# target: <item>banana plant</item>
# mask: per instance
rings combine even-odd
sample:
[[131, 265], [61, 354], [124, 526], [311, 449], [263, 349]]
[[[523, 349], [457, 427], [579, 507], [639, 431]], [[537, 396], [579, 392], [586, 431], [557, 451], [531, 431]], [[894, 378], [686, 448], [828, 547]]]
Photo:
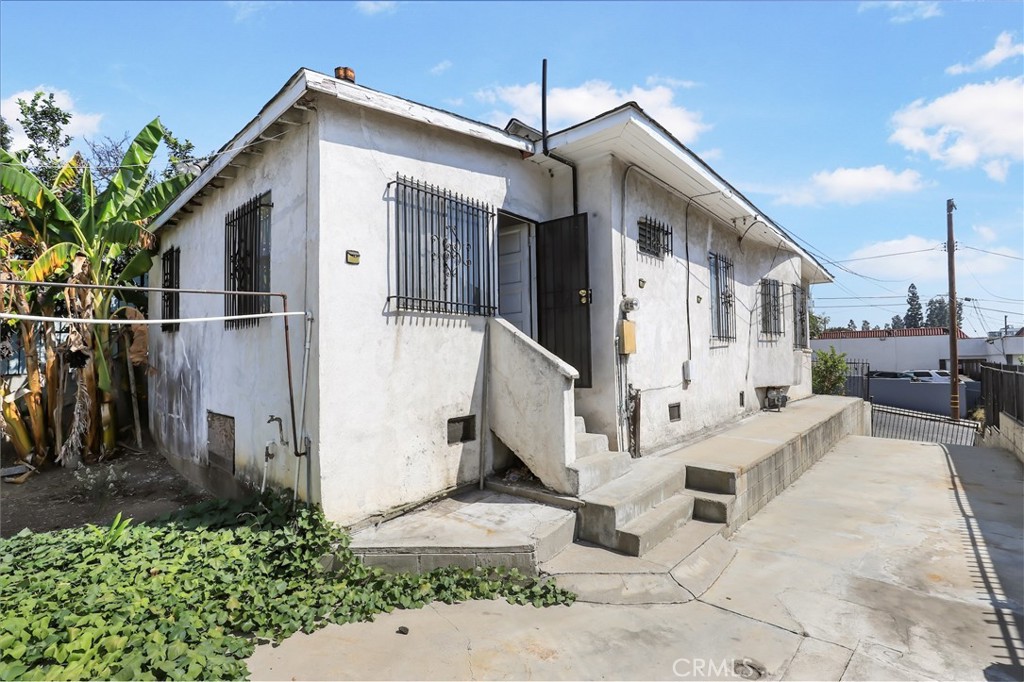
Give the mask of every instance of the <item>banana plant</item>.
[[[45, 245], [24, 272], [24, 279], [41, 283], [53, 277], [76, 283], [106, 285], [126, 284], [150, 269], [157, 239], [145, 226], [193, 179], [191, 175], [178, 175], [152, 185], [149, 167], [166, 132], [158, 118], [144, 127], [129, 145], [117, 171], [103, 190], [98, 193], [89, 167], [80, 161], [72, 168], [65, 167], [51, 186], [47, 186], [15, 156], [0, 149], [0, 193], [13, 200], [23, 215], [17, 215], [8, 208], [0, 209], [0, 220], [18, 220]], [[99, 396], [93, 396], [92, 406], [98, 405], [104, 445], [111, 448], [116, 439], [110, 366], [110, 329], [104, 325], [95, 325], [83, 330], [88, 348], [86, 364], [78, 379], [97, 386]], [[106, 290], [79, 290], [67, 291], [69, 305], [81, 318], [108, 319], [112, 312], [113, 293]], [[139, 249], [120, 272], [115, 269], [115, 260], [132, 247]], [[76, 191], [68, 191], [68, 181], [77, 178]], [[94, 432], [98, 424], [92, 423], [89, 430]]]

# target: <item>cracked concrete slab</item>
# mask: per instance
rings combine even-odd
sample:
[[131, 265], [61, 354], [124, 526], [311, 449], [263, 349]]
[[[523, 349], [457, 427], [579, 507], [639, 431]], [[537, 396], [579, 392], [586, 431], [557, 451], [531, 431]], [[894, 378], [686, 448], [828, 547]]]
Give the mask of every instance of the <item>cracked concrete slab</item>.
[[[748, 658], [765, 668], [764, 679], [821, 680], [914, 679], [1023, 680], [1024, 486], [1021, 463], [1008, 452], [858, 437], [846, 438], [725, 543], [736, 555], [702, 596], [679, 604], [592, 604], [536, 609], [493, 601], [392, 612], [371, 623], [327, 627], [311, 635], [295, 635], [277, 647], [260, 646], [248, 663], [254, 679], [737, 679], [736, 666]], [[548, 563], [560, 567], [559, 580], [587, 580], [624, 602], [640, 594], [672, 599], [685, 589], [665, 583], [695, 540], [672, 537], [642, 559], [616, 556], [595, 548], [582, 548]], [[699, 544], [715, 552], [719, 543], [712, 531]], [[395, 634], [401, 624], [411, 629], [408, 635]], [[572, 573], [573, 565], [587, 567], [585, 573]]]

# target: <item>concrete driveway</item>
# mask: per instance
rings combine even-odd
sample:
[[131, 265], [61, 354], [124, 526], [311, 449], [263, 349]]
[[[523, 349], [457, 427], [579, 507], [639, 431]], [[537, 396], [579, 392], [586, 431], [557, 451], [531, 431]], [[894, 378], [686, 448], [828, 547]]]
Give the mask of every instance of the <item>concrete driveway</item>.
[[615, 605], [591, 603], [545, 609], [511, 606], [502, 601], [432, 606], [416, 611], [395, 611], [370, 623], [327, 627], [311, 635], [296, 635], [277, 647], [260, 646], [248, 663], [254, 679], [754, 679], [860, 680], [865, 679], [1024, 679], [1024, 502], [1021, 463], [1006, 451], [850, 436], [730, 538], [737, 555], [708, 590], [687, 603]]

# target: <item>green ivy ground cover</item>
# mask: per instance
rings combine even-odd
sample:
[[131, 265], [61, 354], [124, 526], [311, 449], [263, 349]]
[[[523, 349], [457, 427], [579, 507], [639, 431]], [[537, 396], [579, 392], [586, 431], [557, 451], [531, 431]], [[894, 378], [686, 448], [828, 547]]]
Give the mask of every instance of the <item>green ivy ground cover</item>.
[[[424, 574], [388, 574], [365, 566], [349, 551], [347, 535], [311, 506], [291, 511], [287, 500], [268, 495], [243, 502], [207, 502], [160, 521], [136, 525], [117, 519], [108, 529], [93, 526], [39, 534], [25, 532], [0, 542], [0, 679], [247, 679], [246, 659], [259, 641], [279, 641], [300, 630], [310, 632], [328, 623], [360, 622], [396, 608], [417, 608], [436, 600], [448, 602], [505, 597], [510, 603], [539, 605], [570, 604], [574, 596], [550, 584], [509, 571], [443, 569]], [[319, 559], [330, 552], [336, 556], [333, 572], [324, 570]]]

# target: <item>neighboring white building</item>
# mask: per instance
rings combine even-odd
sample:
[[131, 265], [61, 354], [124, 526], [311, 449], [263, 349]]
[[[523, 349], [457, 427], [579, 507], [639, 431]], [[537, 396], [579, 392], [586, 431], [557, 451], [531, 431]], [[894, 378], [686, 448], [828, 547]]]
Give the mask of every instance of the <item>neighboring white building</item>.
[[[771, 220], [632, 102], [547, 137], [513, 121], [506, 131], [308, 70], [300, 70], [156, 221], [162, 256], [159, 282], [181, 289], [283, 292], [292, 311], [309, 311], [311, 318], [267, 319], [182, 325], [151, 334], [150, 423], [154, 441], [178, 466], [211, 483], [235, 479], [258, 484], [264, 474], [277, 487], [298, 484], [339, 523], [349, 524], [448, 492], [503, 466], [510, 448], [546, 485], [571, 495], [589, 486], [598, 439], [576, 434], [579, 417], [614, 449], [647, 455], [760, 408], [768, 387], [787, 388], [792, 399], [811, 394], [805, 301], [811, 284], [832, 281], [827, 271]], [[183, 318], [281, 310], [280, 298], [183, 294], [153, 295], [150, 309]], [[301, 447], [307, 436], [309, 458], [295, 459], [292, 422]], [[292, 396], [285, 348], [288, 334]]]
[[[868, 361], [872, 370], [901, 371], [920, 369], [948, 369], [950, 353], [948, 327], [923, 327], [919, 328], [892, 330], [848, 330], [822, 332], [819, 337], [811, 340], [811, 349], [827, 351], [832, 346], [839, 352], [846, 353], [848, 358]], [[1000, 364], [1024, 364], [1024, 330], [1013, 335], [992, 332], [987, 338], [970, 338], [960, 329], [958, 343], [958, 354], [963, 374], [980, 375], [980, 363], [985, 362]]]

